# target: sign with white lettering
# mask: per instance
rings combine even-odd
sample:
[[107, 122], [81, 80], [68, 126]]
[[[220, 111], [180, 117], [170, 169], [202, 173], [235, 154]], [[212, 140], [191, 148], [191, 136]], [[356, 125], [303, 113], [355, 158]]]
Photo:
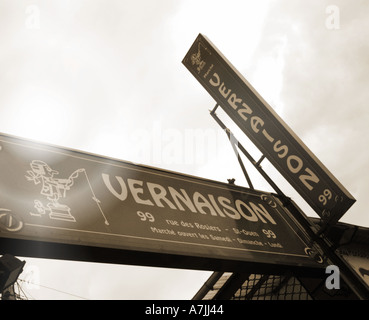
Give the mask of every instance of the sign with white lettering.
[[356, 200], [323, 165], [254, 89], [226, 59], [214, 45], [200, 33], [185, 57], [183, 63], [223, 109], [250, 139], [318, 214], [324, 219], [329, 219], [337, 222]]
[[271, 194], [247, 189], [227, 184], [162, 170], [63, 148], [41, 144], [5, 135], [0, 135], [0, 237], [129, 250], [137, 252], [153, 252], [161, 254], [174, 254], [184, 256], [300, 266], [315, 267], [319, 264], [312, 258], [307, 239], [277, 198]]

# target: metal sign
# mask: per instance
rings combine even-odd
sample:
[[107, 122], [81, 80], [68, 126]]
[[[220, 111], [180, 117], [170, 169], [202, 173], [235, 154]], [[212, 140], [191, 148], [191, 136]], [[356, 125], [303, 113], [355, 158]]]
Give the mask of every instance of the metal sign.
[[308, 203], [323, 219], [327, 219], [337, 222], [356, 200], [325, 167], [303, 143], [254, 89], [207, 38], [200, 34], [199, 35], [183, 60], [183, 63], [188, 69], [231, 118]]
[[357, 245], [349, 244], [343, 246], [338, 249], [339, 254], [341, 255], [361, 278], [369, 288], [369, 251], [368, 247]]
[[134, 252], [147, 252], [232, 261], [245, 261], [296, 266], [317, 267], [318, 263], [310, 257], [311, 253], [307, 239], [277, 198], [271, 194], [247, 189], [227, 184], [162, 170], [63, 148], [41, 144], [5, 135], [0, 135], [0, 238], [8, 238], [127, 250]]

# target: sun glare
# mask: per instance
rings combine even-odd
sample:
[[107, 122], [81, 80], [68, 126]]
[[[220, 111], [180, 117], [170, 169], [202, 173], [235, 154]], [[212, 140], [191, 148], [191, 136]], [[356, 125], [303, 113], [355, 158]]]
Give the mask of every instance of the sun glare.
[[17, 99], [13, 100], [12, 112], [10, 119], [12, 122], [13, 131], [18, 135], [22, 137], [48, 142], [58, 141], [68, 129], [68, 112], [66, 112], [66, 108], [68, 107], [62, 97], [56, 92], [45, 87], [27, 86], [19, 94]]

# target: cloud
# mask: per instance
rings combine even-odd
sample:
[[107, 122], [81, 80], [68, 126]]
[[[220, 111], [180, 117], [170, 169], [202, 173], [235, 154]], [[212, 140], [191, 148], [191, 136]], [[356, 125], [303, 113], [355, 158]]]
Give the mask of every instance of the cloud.
[[343, 219], [369, 226], [369, 221], [362, 216], [365, 211], [365, 196], [369, 190], [369, 185], [362, 176], [369, 162], [369, 154], [366, 150], [369, 140], [368, 126], [369, 116], [367, 110], [368, 92], [365, 88], [369, 86], [367, 57], [369, 48], [366, 40], [369, 32], [367, 16], [369, 9], [369, 5], [365, 2], [348, 3], [347, 1], [335, 1], [335, 7], [338, 11], [338, 29], [327, 28], [327, 20], [332, 18], [332, 11], [327, 9], [331, 3], [318, 1], [301, 2], [276, 1], [270, 11], [265, 25], [261, 43], [255, 57], [259, 59], [273, 51], [283, 38], [286, 42], [283, 54], [284, 64], [282, 71], [282, 87], [280, 93], [280, 100], [283, 106], [283, 118], [317, 156], [348, 190], [352, 192], [358, 201]]

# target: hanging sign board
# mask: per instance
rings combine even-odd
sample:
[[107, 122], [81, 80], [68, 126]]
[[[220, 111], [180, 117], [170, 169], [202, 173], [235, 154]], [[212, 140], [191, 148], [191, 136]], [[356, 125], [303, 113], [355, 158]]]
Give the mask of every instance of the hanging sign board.
[[369, 288], [369, 247], [361, 245], [348, 244], [340, 247], [337, 251], [349, 264], [354, 270], [362, 279]]
[[316, 212], [324, 219], [337, 222], [356, 200], [324, 166], [254, 89], [207, 38], [200, 34], [199, 35], [183, 60], [183, 63], [187, 68], [230, 117], [299, 193]]
[[[269, 264], [315, 267], [320, 265], [309, 256], [311, 252], [307, 239], [278, 200], [271, 194], [208, 180], [72, 150], [33, 142], [18, 138], [0, 134], [0, 238], [8, 238], [117, 249], [135, 252], [145, 252], [230, 261], [242, 261]], [[152, 260], [151, 265], [158, 263]]]

